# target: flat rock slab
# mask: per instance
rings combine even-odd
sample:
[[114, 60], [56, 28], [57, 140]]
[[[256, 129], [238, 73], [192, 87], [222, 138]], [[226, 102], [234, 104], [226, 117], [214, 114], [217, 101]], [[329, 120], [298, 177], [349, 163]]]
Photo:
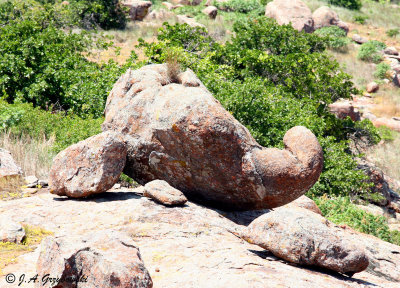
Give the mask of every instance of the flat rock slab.
[[157, 202], [167, 206], [180, 206], [184, 205], [187, 201], [187, 199], [183, 193], [169, 185], [166, 181], [160, 180], [155, 180], [148, 183], [144, 186], [144, 196], [151, 198]]
[[[380, 240], [374, 237], [358, 233], [348, 229], [356, 241], [365, 246], [372, 265], [366, 271], [356, 274], [351, 278], [328, 272], [299, 266], [290, 265], [258, 246], [248, 243], [229, 231], [243, 228], [266, 211], [228, 213], [206, 208], [188, 201], [185, 207], [165, 207], [139, 195], [143, 187], [133, 190], [121, 189], [93, 196], [88, 199], [75, 199], [65, 198], [50, 194], [39, 194], [29, 198], [24, 198], [0, 203], [0, 213], [14, 221], [40, 226], [55, 233], [54, 237], [67, 237], [80, 236], [94, 231], [113, 229], [128, 233], [140, 250], [143, 261], [153, 281], [153, 288], [172, 288], [181, 287], [190, 288], [207, 287], [224, 288], [229, 287], [242, 288], [289, 287], [298, 288], [367, 287], [398, 288], [400, 279], [400, 247]], [[23, 273], [27, 275], [35, 275], [39, 249], [19, 257], [16, 263], [3, 269], [3, 274], [14, 273], [17, 278]], [[12, 287], [0, 275], [0, 287]], [[34, 287], [30, 284], [24, 283], [20, 287]]]

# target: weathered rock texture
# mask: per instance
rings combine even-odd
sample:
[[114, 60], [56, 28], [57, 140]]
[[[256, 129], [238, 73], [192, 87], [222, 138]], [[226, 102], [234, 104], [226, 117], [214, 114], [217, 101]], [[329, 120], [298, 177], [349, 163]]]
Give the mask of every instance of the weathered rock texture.
[[287, 24], [291, 23], [294, 29], [305, 32], [310, 33], [314, 31], [314, 23], [311, 11], [303, 1], [297, 0], [275, 0], [269, 3], [268, 3], [266, 7], [265, 16], [275, 19], [279, 25]]
[[360, 121], [361, 117], [360, 112], [357, 110], [355, 108], [349, 101], [338, 101], [329, 105], [329, 111], [334, 114], [337, 118], [342, 119], [349, 117], [354, 121]]
[[170, 186], [166, 181], [160, 180], [155, 180], [148, 183], [144, 186], [144, 196], [151, 198], [157, 202], [167, 206], [177, 206], [185, 204], [187, 201], [187, 199], [182, 192]]
[[9, 177], [18, 177], [22, 175], [22, 169], [17, 165], [10, 152], [4, 149], [0, 149], [0, 178]]
[[[133, 240], [123, 233], [112, 231], [100, 231], [92, 234], [79, 237], [61, 237], [59, 238], [49, 237], [42, 241], [41, 250], [37, 265], [37, 273], [42, 276], [48, 274], [52, 277], [60, 278], [59, 284], [55, 287], [74, 287], [79, 288], [88, 287], [149, 288], [153, 287], [153, 283], [149, 274], [143, 263], [139, 250]], [[49, 287], [49, 283], [44, 283], [38, 280], [35, 287]], [[70, 282], [74, 282], [76, 285], [71, 285]]]
[[[140, 250], [140, 254], [151, 277], [155, 287], [170, 288], [182, 287], [187, 288], [209, 287], [222, 288], [230, 287], [241, 288], [289, 287], [298, 288], [398, 288], [400, 279], [400, 247], [365, 234], [355, 232], [345, 227], [346, 233], [350, 233], [357, 245], [366, 247], [370, 265], [367, 270], [356, 274], [351, 278], [322, 270], [298, 265], [289, 265], [261, 247], [249, 243], [235, 236], [229, 231], [243, 228], [259, 216], [269, 211], [225, 212], [207, 208], [189, 201], [184, 208], [178, 207], [166, 207], [139, 195], [143, 187], [133, 189], [122, 189], [112, 191], [80, 201], [69, 200], [49, 193], [37, 194], [32, 197], [0, 202], [0, 214], [15, 222], [23, 222], [30, 225], [39, 225], [52, 232], [57, 239], [83, 235], [94, 231], [116, 229], [128, 233]], [[14, 262], [2, 270], [3, 274], [14, 273], [18, 278], [21, 274], [36, 275], [36, 265], [39, 255], [40, 249], [21, 256]], [[21, 288], [32, 288], [34, 283], [22, 283]], [[3, 277], [0, 281], [2, 287], [14, 287], [5, 283]], [[344, 228], [334, 227], [335, 233], [339, 234]]]
[[314, 28], [317, 29], [324, 27], [334, 26], [338, 26], [338, 27], [343, 29], [347, 33], [349, 29], [346, 23], [340, 21], [339, 17], [335, 11], [326, 6], [323, 6], [314, 11], [312, 15], [314, 22]]
[[282, 207], [267, 213], [254, 220], [249, 226], [246, 233], [243, 237], [248, 241], [270, 251], [276, 256], [293, 263], [305, 265], [317, 266], [332, 270], [337, 272], [351, 274], [363, 271], [368, 267], [369, 262], [365, 252], [359, 245], [343, 235], [339, 235], [329, 227], [334, 225], [321, 216], [303, 208]]
[[49, 184], [51, 193], [63, 196], [77, 197], [83, 197], [98, 193], [104, 192], [109, 189], [117, 182], [126, 162], [127, 148], [122, 136], [118, 133], [109, 131], [92, 137], [71, 146], [61, 152], [54, 158], [52, 167], [50, 173]]
[[128, 70], [116, 83], [108, 98], [105, 113], [105, 121], [102, 126], [104, 131], [111, 130], [123, 133], [128, 144], [128, 153], [127, 162], [124, 172], [142, 184], [157, 179], [165, 180], [172, 186], [184, 192], [186, 196], [200, 200], [206, 200], [208, 204], [219, 204], [225, 208], [250, 209], [281, 206], [301, 196], [318, 180], [323, 164], [322, 150], [315, 136], [305, 127], [294, 127], [287, 132], [283, 140], [286, 148], [282, 150], [262, 147], [257, 143], [246, 128], [233, 118], [208, 91], [196, 76], [189, 70], [177, 76], [178, 83], [170, 83], [166, 65], [149, 65], [135, 71]]
[[132, 21], [138, 20], [140, 21], [144, 19], [148, 14], [151, 6], [152, 6], [152, 2], [151, 1], [131, 0], [124, 0], [126, 1], [122, 1], [122, 5], [128, 8], [130, 20], [134, 20]]
[[289, 207], [287, 208], [294, 207], [303, 208], [318, 214], [322, 216], [322, 212], [321, 211], [314, 201], [307, 197], [308, 196], [303, 195], [295, 200], [281, 207]]
[[25, 236], [25, 231], [21, 224], [15, 222], [5, 217], [1, 217], [0, 220], [0, 242], [2, 242], [21, 243]]
[[196, 6], [202, 3], [204, 1], [202, 0], [172, 0], [170, 1], [174, 3], [174, 4], [178, 4], [185, 5]]
[[215, 19], [218, 13], [218, 9], [214, 6], [210, 6], [206, 7], [206, 8], [202, 10], [202, 14], [203, 13], [209, 17], [209, 18], [214, 19]]
[[192, 27], [205, 27], [204, 25], [199, 23], [193, 18], [189, 17], [185, 15], [176, 15], [178, 22], [182, 24], [186, 24]]

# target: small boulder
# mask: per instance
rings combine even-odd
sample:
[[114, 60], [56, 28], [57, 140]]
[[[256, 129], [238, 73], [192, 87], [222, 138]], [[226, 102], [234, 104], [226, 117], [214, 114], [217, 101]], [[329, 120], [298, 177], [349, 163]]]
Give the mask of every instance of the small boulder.
[[321, 211], [314, 201], [307, 197], [307, 196], [304, 195], [291, 202], [281, 207], [294, 207], [303, 208], [318, 214], [322, 216], [322, 212]]
[[10, 152], [4, 149], [0, 148], [0, 179], [3, 178], [13, 178], [17, 177], [17, 178], [22, 176], [22, 169], [17, 165]]
[[246, 240], [251, 243], [259, 246], [271, 252], [276, 256], [290, 262], [303, 265], [318, 266], [323, 268], [350, 275], [364, 270], [369, 266], [369, 261], [365, 251], [360, 247], [359, 243], [353, 242], [350, 236], [340, 235], [333, 229], [334, 225], [323, 217], [313, 212], [302, 208], [286, 207], [282, 207], [276, 209], [261, 216], [254, 220], [247, 228], [242, 236]]
[[400, 72], [398, 72], [393, 78], [393, 84], [398, 87], [400, 87]]
[[337, 118], [342, 119], [349, 117], [354, 121], [360, 121], [361, 115], [349, 101], [339, 101], [329, 105], [329, 111], [334, 114]]
[[33, 188], [37, 186], [39, 181], [39, 179], [34, 175], [29, 175], [31, 176], [26, 176], [24, 179], [27, 187], [29, 188]]
[[191, 27], [205, 27], [204, 25], [199, 23], [193, 18], [191, 18], [185, 15], [177, 15], [177, 19], [179, 23], [183, 24], [187, 24]]
[[54, 158], [49, 179], [50, 192], [62, 196], [67, 196], [76, 198], [83, 197], [98, 193], [104, 192], [113, 187], [122, 172], [125, 165], [127, 151], [127, 147], [121, 134], [109, 131], [89, 138], [71, 146], [61, 152]]
[[384, 54], [391, 55], [395, 55], [395, 56], [399, 55], [399, 53], [395, 47], [389, 46], [390, 47], [386, 47], [384, 50]]
[[209, 18], [214, 19], [215, 19], [218, 13], [218, 9], [214, 6], [210, 6], [206, 7], [206, 8], [202, 10], [202, 13], [208, 16]]
[[121, 3], [121, 4], [129, 9], [129, 16], [130, 20], [135, 21], [140, 21], [144, 19], [148, 14], [152, 5], [151, 1], [131, 0], [126, 0]]
[[305, 3], [300, 0], [275, 0], [268, 3], [265, 12], [265, 16], [275, 19], [279, 25], [282, 25], [291, 23], [294, 29], [308, 33], [312, 33], [314, 30], [314, 23], [311, 11]]
[[368, 40], [368, 39], [365, 38], [357, 34], [355, 34], [352, 36], [352, 40], [357, 43], [359, 44], [363, 44], [369, 41]]
[[334, 26], [337, 25], [340, 20], [338, 14], [327, 6], [322, 6], [313, 12], [312, 16], [314, 21], [314, 28], [317, 29], [324, 27]]
[[367, 84], [366, 91], [369, 93], [376, 93], [379, 89], [379, 85], [375, 82], [371, 82]]
[[25, 231], [21, 224], [14, 222], [11, 220], [4, 217], [0, 217], [0, 242], [4, 242], [19, 243], [25, 238]]
[[348, 33], [350, 28], [349, 29], [349, 25], [345, 22], [343, 21], [340, 21], [335, 25], [340, 28], [346, 32], [346, 34]]
[[[51, 275], [51, 277], [59, 277], [59, 284], [73, 282], [77, 284], [70, 286], [56, 286], [59, 287], [74, 287], [78, 288], [91, 287], [104, 287], [125, 288], [129, 287], [144, 288], [149, 288], [153, 287], [152, 280], [143, 262], [138, 248], [131, 238], [121, 232], [111, 231], [101, 231], [78, 237], [58, 237], [60, 238], [49, 237], [43, 240], [40, 247], [40, 255], [37, 264], [37, 273], [40, 275]], [[49, 283], [37, 281], [35, 288], [49, 287]]]
[[166, 181], [162, 180], [155, 180], [147, 183], [144, 187], [144, 196], [151, 198], [156, 201], [166, 206], [179, 206], [184, 205], [187, 201], [187, 199], [183, 193], [169, 185]]
[[377, 127], [385, 126], [392, 130], [399, 132], [400, 132], [400, 121], [397, 121], [393, 119], [380, 117], [382, 118], [376, 118], [372, 120], [371, 120], [374, 126]]
[[177, 5], [183, 5], [196, 6], [200, 5], [203, 1], [204, 0], [172, 0], [170, 1]]

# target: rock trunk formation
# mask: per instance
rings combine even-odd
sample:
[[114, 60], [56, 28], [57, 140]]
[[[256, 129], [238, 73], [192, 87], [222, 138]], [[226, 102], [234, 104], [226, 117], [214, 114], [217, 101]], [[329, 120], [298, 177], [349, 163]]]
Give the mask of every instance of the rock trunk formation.
[[124, 172], [142, 184], [158, 179], [164, 180], [191, 198], [220, 206], [227, 209], [253, 209], [277, 207], [290, 202], [304, 194], [318, 180], [323, 164], [323, 156], [321, 147], [313, 133], [304, 127], [294, 127], [287, 132], [283, 140], [285, 146], [284, 150], [261, 147], [254, 139], [246, 128], [233, 118], [208, 91], [190, 69], [171, 80], [166, 65], [149, 65], [135, 71], [129, 70], [118, 80], [108, 98], [105, 113], [105, 121], [102, 126], [103, 131], [115, 131], [124, 134], [128, 147], [127, 163]]

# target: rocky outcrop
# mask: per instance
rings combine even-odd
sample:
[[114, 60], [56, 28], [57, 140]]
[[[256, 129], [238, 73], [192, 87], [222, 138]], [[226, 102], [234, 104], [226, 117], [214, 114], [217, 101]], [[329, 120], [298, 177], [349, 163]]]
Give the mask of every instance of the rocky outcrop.
[[122, 171], [125, 165], [127, 150], [123, 137], [118, 133], [110, 131], [91, 137], [71, 146], [61, 152], [54, 158], [52, 167], [50, 173], [49, 184], [51, 193], [63, 196], [68, 196], [77, 198], [107, 191], [117, 182]]
[[5, 217], [1, 217], [0, 220], [0, 242], [21, 243], [24, 238], [25, 238], [25, 231], [21, 224], [15, 222]]
[[13, 178], [22, 176], [23, 171], [22, 170], [17, 164], [13, 158], [10, 152], [4, 149], [0, 148], [0, 180], [3, 178]]
[[303, 208], [282, 207], [267, 213], [254, 220], [249, 226], [243, 237], [252, 244], [258, 245], [271, 252], [276, 256], [290, 262], [298, 264], [323, 267], [334, 271], [351, 275], [364, 270], [368, 267], [369, 261], [364, 250], [360, 247], [359, 243], [351, 241], [350, 238], [343, 235], [338, 235], [329, 227], [334, 225], [321, 216]]
[[279, 25], [282, 25], [291, 23], [294, 29], [308, 33], [314, 32], [314, 23], [311, 11], [303, 1], [297, 0], [275, 0], [268, 3], [265, 12], [265, 16], [275, 19]]
[[205, 27], [204, 25], [199, 23], [193, 18], [189, 17], [185, 15], [176, 15], [178, 22], [182, 24], [186, 24], [190, 26], [191, 27]]
[[[393, 118], [376, 118], [371, 120], [375, 127], [378, 127], [385, 126], [395, 131], [400, 132], [400, 121], [397, 120]], [[400, 85], [399, 86], [400, 88]]]
[[140, 21], [144, 19], [148, 14], [152, 5], [151, 1], [131, 0], [123, 0], [121, 4], [126, 7], [129, 11], [129, 16], [130, 20], [135, 21]]
[[218, 9], [214, 6], [210, 6], [206, 7], [206, 8], [202, 10], [202, 13], [208, 16], [209, 18], [214, 19], [215, 19], [218, 13]]
[[308, 196], [303, 195], [297, 199], [281, 207], [288, 207], [288, 208], [292, 207], [303, 208], [318, 214], [322, 216], [322, 212], [321, 211], [314, 201], [307, 197]]
[[347, 33], [349, 29], [348, 25], [339, 19], [339, 17], [335, 11], [326, 6], [322, 6], [313, 12], [312, 17], [314, 21], [314, 27], [315, 29], [319, 29], [323, 27], [336, 26], [337, 26], [342, 29]]
[[349, 117], [354, 121], [360, 121], [361, 116], [359, 111], [348, 101], [338, 101], [329, 105], [329, 111], [334, 114], [337, 118], [342, 119]]
[[157, 202], [167, 206], [180, 206], [184, 205], [187, 201], [187, 199], [182, 192], [170, 186], [166, 181], [160, 180], [155, 180], [148, 183], [144, 186], [144, 196], [151, 198]]
[[[105, 287], [126, 288], [130, 287], [145, 288], [149, 288], [153, 287], [152, 280], [143, 262], [137, 245], [128, 236], [118, 232], [112, 231], [101, 231], [87, 235], [78, 237], [58, 237], [60, 238], [49, 237], [42, 241], [40, 250], [40, 254], [37, 265], [37, 273], [40, 275], [51, 275], [51, 277], [60, 277], [56, 287]], [[37, 281], [36, 287], [49, 287], [49, 283], [42, 281]]]
[[391, 55], [393, 55], [398, 56], [399, 54], [399, 53], [395, 47], [389, 46], [390, 47], [386, 47], [384, 50], [384, 54]]
[[255, 209], [280, 206], [290, 202], [304, 194], [318, 180], [323, 164], [323, 156], [321, 147], [312, 132], [304, 127], [294, 127], [287, 132], [283, 140], [286, 148], [282, 150], [262, 147], [257, 143], [246, 128], [242, 125], [228, 112], [221, 105], [208, 91], [191, 70], [186, 71], [176, 77], [176, 82], [171, 84], [166, 65], [149, 65], [135, 71], [129, 70], [118, 80], [108, 98], [105, 113], [105, 121], [102, 126], [104, 131], [112, 130], [124, 134], [128, 145], [127, 163], [124, 172], [141, 184], [157, 179], [165, 180], [172, 186], [183, 192], [187, 197], [212, 204], [222, 206], [227, 209]]

